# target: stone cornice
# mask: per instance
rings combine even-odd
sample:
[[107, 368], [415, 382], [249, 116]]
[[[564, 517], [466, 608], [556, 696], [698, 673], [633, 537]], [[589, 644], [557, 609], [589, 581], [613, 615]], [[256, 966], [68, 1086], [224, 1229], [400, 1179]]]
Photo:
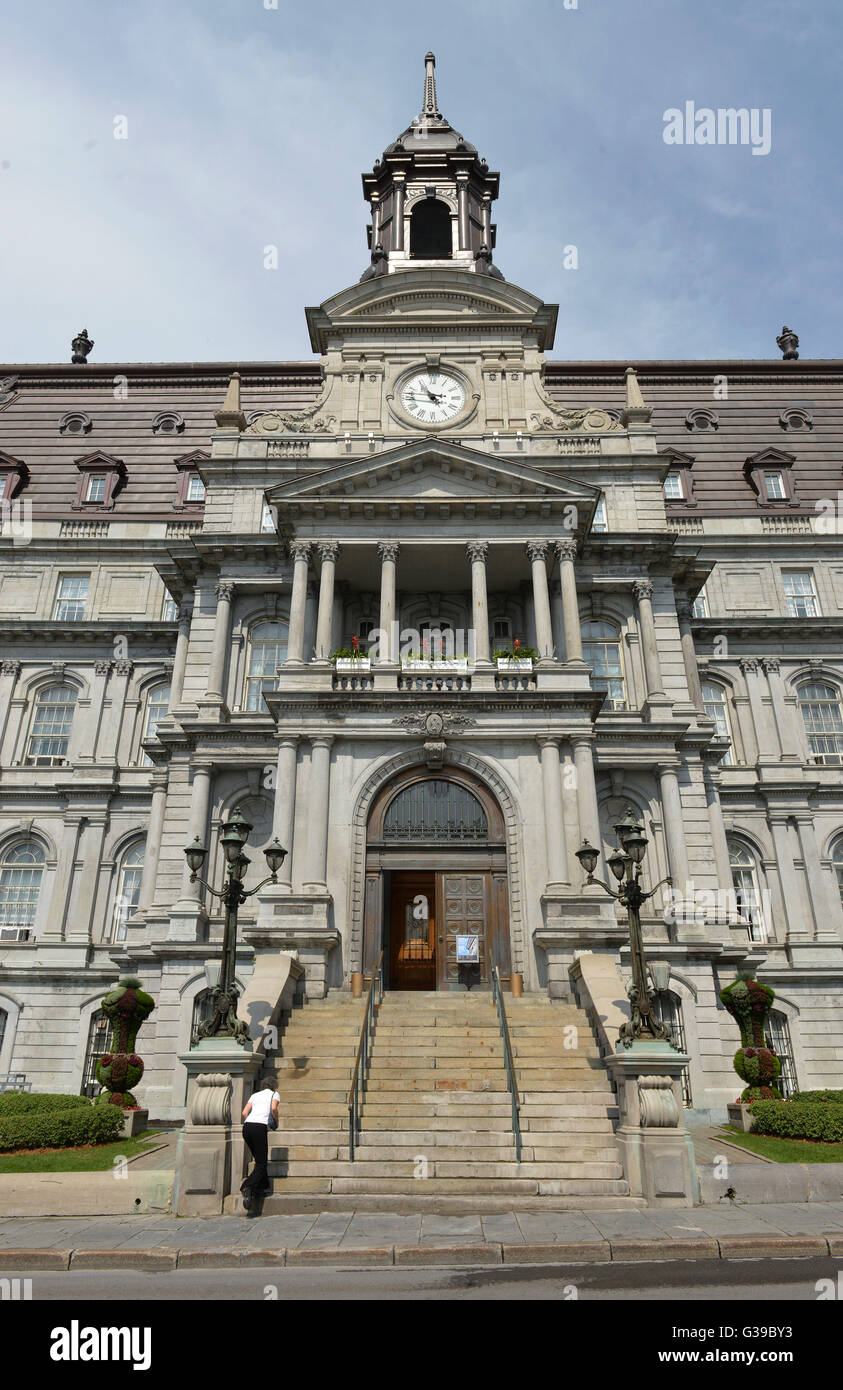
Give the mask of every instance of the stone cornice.
[[3, 618], [0, 622], [0, 643], [17, 642], [32, 642], [60, 644], [89, 643], [113, 647], [115, 638], [121, 635], [132, 638], [135, 642], [160, 643], [172, 646], [178, 634], [178, 621], [148, 621], [108, 619], [94, 619], [71, 623], [63, 623], [52, 620], [13, 619]]

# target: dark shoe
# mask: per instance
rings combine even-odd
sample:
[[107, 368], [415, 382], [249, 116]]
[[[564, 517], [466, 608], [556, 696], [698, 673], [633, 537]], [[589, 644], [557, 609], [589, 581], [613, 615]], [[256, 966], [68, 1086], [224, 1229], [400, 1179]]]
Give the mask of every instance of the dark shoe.
[[251, 1191], [247, 1190], [242, 1193], [242, 1198], [244, 1207], [248, 1211], [252, 1205], [253, 1199]]

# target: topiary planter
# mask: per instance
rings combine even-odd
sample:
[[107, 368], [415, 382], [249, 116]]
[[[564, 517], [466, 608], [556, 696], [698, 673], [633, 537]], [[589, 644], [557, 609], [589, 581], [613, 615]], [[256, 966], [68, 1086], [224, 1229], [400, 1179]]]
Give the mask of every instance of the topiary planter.
[[133, 977], [125, 977], [102, 999], [102, 1006], [112, 1025], [111, 1049], [100, 1059], [96, 1069], [96, 1079], [105, 1089], [95, 1103], [120, 1106], [125, 1109], [136, 1108], [136, 1101], [131, 1089], [142, 1079], [144, 1062], [133, 1050], [138, 1030], [145, 1019], [154, 1008], [154, 1002], [150, 996], [141, 990], [139, 981]]
[[734, 1055], [734, 1068], [741, 1079], [747, 1083], [740, 1099], [744, 1103], [757, 1100], [780, 1100], [781, 1096], [774, 1084], [781, 1071], [780, 1059], [766, 1041], [765, 1025], [775, 997], [774, 990], [747, 975], [743, 975], [721, 992], [720, 999], [739, 1026], [742, 1046]]

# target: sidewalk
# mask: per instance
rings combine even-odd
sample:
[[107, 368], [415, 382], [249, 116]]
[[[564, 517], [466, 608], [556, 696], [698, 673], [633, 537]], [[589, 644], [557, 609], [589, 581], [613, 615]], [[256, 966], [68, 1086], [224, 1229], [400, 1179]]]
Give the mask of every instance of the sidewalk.
[[149, 1215], [98, 1219], [21, 1217], [5, 1219], [0, 1230], [0, 1272], [18, 1273], [39, 1270], [116, 1268], [144, 1270], [285, 1265], [384, 1266], [536, 1264], [655, 1260], [798, 1258], [830, 1255], [843, 1259], [843, 1201], [745, 1206], [709, 1206], [665, 1211], [523, 1212], [461, 1216], [334, 1212], [249, 1218], [179, 1219]]

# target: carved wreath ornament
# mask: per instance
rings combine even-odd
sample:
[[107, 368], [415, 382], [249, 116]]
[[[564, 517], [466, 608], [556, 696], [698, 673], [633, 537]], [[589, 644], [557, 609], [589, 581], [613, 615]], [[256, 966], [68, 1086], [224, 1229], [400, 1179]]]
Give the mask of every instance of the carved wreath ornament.
[[476, 723], [474, 719], [466, 716], [453, 714], [446, 712], [433, 711], [425, 714], [411, 714], [395, 718], [392, 722], [407, 729], [425, 734], [427, 738], [438, 739], [443, 735], [456, 732], [460, 729]]

